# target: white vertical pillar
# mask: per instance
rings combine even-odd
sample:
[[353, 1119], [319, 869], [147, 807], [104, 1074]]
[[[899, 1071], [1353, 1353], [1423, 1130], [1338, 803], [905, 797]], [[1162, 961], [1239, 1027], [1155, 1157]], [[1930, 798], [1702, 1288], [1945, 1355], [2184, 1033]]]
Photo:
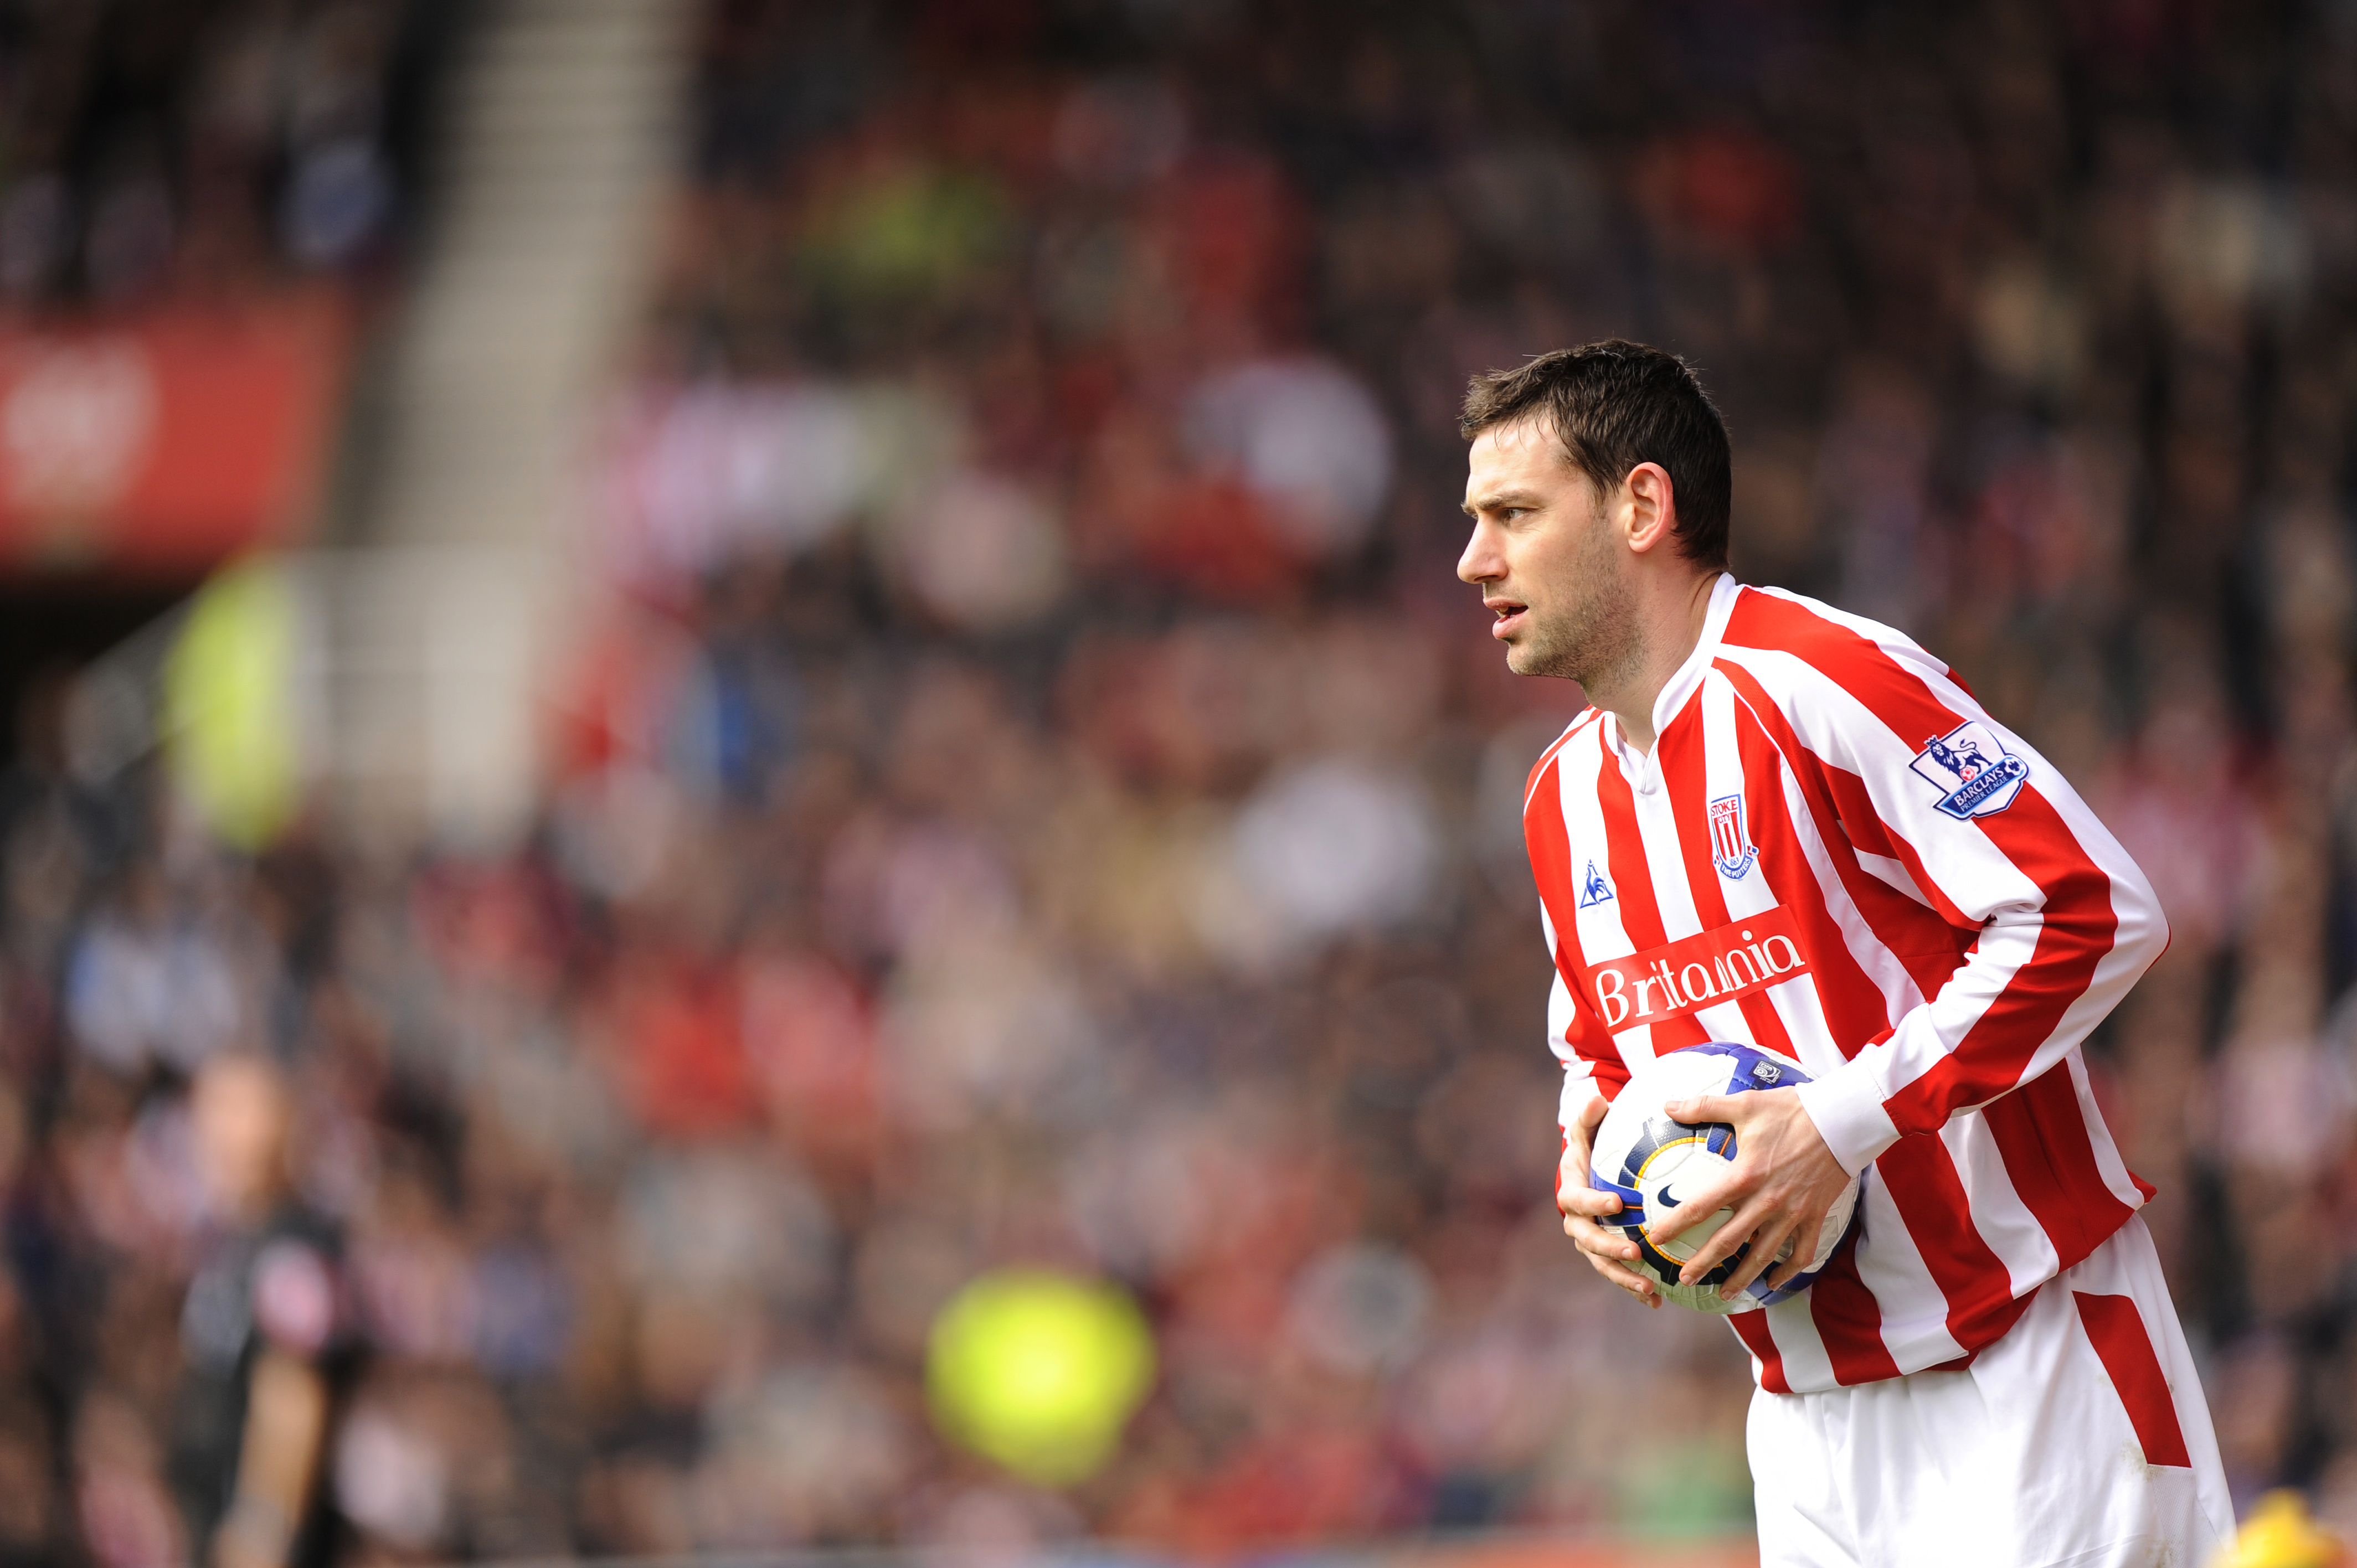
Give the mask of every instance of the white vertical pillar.
[[526, 826], [540, 781], [544, 688], [581, 583], [582, 461], [593, 405], [641, 307], [665, 190], [677, 173], [689, 34], [697, 8], [690, 0], [506, 0], [487, 17], [460, 66], [443, 155], [443, 200], [394, 342], [375, 491], [361, 499], [359, 536], [328, 575], [328, 774], [342, 812], [362, 829], [414, 831], [488, 849], [507, 843]]

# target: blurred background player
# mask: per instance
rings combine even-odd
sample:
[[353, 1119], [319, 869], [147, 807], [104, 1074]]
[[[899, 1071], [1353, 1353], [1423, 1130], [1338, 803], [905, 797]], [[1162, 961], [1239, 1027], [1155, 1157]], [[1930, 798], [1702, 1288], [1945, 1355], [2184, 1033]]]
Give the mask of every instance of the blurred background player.
[[339, 1277], [339, 1239], [331, 1222], [305, 1209], [290, 1188], [291, 1099], [280, 1072], [261, 1058], [242, 1054], [216, 1057], [198, 1073], [189, 1094], [190, 1131], [210, 1231], [182, 1313], [185, 1376], [174, 1433], [174, 1479], [190, 1520], [194, 1560], [220, 1568], [281, 1568], [331, 1561], [334, 1547], [319, 1488], [338, 1383], [346, 1380], [349, 1346], [342, 1329], [349, 1290]]
[[1732, 1123], [1739, 1149], [1725, 1176], [1697, 1181], [1645, 1228], [1658, 1245], [1731, 1208], [1682, 1271], [1689, 1285], [1747, 1247], [1720, 1296], [1809, 1271], [1828, 1208], [1864, 1173], [1857, 1222], [1807, 1293], [1728, 1319], [1754, 1360], [1749, 1447], [1762, 1562], [1778, 1565], [2200, 1562], [2233, 1539], [2233, 1511], [2195, 1368], [2139, 1209], [2153, 1193], [2126, 1170], [2087, 1086], [2079, 1043], [2159, 956], [2168, 934], [2150, 886], [2069, 785], [1903, 634], [1785, 592], [1742, 587], [1727, 570], [1730, 481], [1726, 428], [1690, 367], [1661, 350], [1612, 339], [1474, 378], [1465, 405], [1471, 534], [1457, 574], [1480, 589], [1512, 671], [1578, 682], [1593, 705], [1540, 758], [1523, 810], [1555, 975], [1548, 1039], [1566, 1069], [1559, 1198], [1566, 1230], [1600, 1275], [1657, 1306], [1636, 1242], [1598, 1222], [1623, 1205], [1589, 1183], [1592, 1137], [1633, 1066], [1711, 1039], [1770, 1047], [1802, 1062], [1810, 1082], [1671, 1102], [1680, 1122]]

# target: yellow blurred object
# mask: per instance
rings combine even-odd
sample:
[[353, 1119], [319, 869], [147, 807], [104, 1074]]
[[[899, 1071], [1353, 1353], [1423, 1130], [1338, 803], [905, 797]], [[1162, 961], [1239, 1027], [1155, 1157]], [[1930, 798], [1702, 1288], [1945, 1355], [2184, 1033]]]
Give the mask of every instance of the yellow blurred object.
[[225, 841], [249, 852], [267, 845], [294, 816], [300, 794], [300, 745], [296, 694], [299, 612], [296, 595], [284, 565], [257, 556], [227, 566], [198, 591], [165, 671], [165, 725], [173, 776], [207, 826]]
[[2347, 1548], [2341, 1539], [2315, 1524], [2300, 1492], [2280, 1488], [2261, 1497], [2242, 1526], [2233, 1543], [2212, 1558], [2209, 1568], [2342, 1568], [2351, 1562]]
[[954, 1297], [937, 1318], [929, 1338], [928, 1385], [934, 1418], [948, 1436], [1028, 1480], [1050, 1487], [1074, 1484], [1094, 1474], [1112, 1456], [1125, 1425], [1152, 1388], [1156, 1357], [1150, 1330], [1132, 1299], [1115, 1285], [1045, 1272], [1004, 1271], [980, 1276]]

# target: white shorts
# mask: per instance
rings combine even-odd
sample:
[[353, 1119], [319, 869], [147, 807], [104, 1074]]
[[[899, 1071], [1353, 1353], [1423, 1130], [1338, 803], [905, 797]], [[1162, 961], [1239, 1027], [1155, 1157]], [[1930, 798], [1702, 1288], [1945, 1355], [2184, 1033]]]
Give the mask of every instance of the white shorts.
[[2086, 1260], [2042, 1287], [2018, 1322], [1963, 1370], [1922, 1372], [1852, 1388], [1802, 1394], [1755, 1393], [1747, 1426], [1762, 1568], [2092, 1568], [2162, 1563], [2200, 1568], [2233, 1532], [2233, 1511], [2201, 1390], [2145, 1224], [2135, 1217]]

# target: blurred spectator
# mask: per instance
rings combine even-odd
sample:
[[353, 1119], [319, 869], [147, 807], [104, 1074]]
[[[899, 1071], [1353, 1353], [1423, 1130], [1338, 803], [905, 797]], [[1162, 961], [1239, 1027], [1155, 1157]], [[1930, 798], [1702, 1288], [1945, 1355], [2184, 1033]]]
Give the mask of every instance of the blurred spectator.
[[429, 0], [307, 0], [287, 6], [228, 0], [137, 0], [101, 11], [20, 3], [0, 7], [12, 91], [0, 120], [9, 156], [0, 173], [0, 290], [15, 308], [81, 301], [133, 306], [167, 292], [217, 294], [364, 269], [388, 256], [414, 192], [420, 97], [436, 58], [443, 19]]

